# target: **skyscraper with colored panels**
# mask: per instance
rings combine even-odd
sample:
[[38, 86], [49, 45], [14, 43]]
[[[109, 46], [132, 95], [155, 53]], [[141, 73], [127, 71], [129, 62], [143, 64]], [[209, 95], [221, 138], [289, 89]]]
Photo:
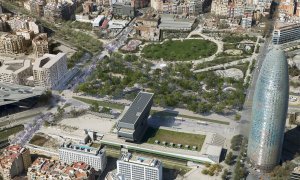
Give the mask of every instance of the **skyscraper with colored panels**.
[[270, 171], [279, 163], [281, 155], [285, 124], [288, 105], [289, 86], [288, 71], [288, 64], [284, 52], [276, 47], [268, 52], [262, 66], [257, 82], [253, 100], [251, 129], [249, 136], [248, 151], [247, 153], [251, 163], [257, 168], [263, 171]]

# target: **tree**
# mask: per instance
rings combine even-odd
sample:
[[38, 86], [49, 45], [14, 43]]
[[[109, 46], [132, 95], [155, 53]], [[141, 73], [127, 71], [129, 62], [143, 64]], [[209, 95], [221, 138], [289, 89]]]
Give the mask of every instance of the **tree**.
[[210, 172], [206, 169], [204, 169], [200, 172], [202, 172], [202, 174], [206, 175]]
[[238, 121], [241, 119], [241, 115], [237, 113], [236, 115], [235, 113], [235, 120]]
[[223, 180], [227, 180], [229, 173], [227, 169], [225, 169], [221, 177], [222, 179]]
[[232, 165], [233, 161], [233, 155], [231, 151], [227, 154], [225, 161], [226, 164], [231, 165]]

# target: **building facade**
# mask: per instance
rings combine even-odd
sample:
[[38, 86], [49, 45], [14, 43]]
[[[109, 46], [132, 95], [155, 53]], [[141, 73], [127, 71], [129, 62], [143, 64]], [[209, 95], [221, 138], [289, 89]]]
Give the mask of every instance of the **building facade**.
[[0, 38], [0, 53], [11, 54], [17, 54], [24, 53], [26, 49], [25, 46], [25, 38], [21, 35], [15, 35], [7, 33], [4, 33]]
[[163, 165], [162, 164], [159, 160], [155, 159], [151, 159], [146, 157], [135, 157], [130, 154], [132, 153], [124, 152], [121, 154], [121, 158], [117, 161], [117, 173], [124, 177], [125, 180], [162, 180], [162, 169]]
[[12, 84], [24, 85], [28, 85], [27, 82], [27, 78], [32, 75], [32, 66], [30, 60], [12, 60], [8, 61], [4, 61], [0, 67], [0, 82]]
[[105, 169], [107, 161], [106, 153], [104, 149], [96, 148], [91, 147], [86, 145], [82, 145], [69, 143], [64, 143], [59, 149], [59, 157], [61, 161], [68, 164], [79, 161], [84, 162], [92, 167], [97, 171], [102, 171]]
[[11, 145], [6, 148], [5, 148], [3, 152], [0, 156], [0, 172], [5, 180], [9, 180], [27, 170], [31, 163], [31, 159], [29, 150], [18, 145]]
[[47, 34], [46, 33], [42, 33], [38, 35], [32, 40], [32, 42], [33, 52], [37, 58], [43, 56], [45, 54], [49, 53], [49, 49], [48, 42]]
[[277, 24], [274, 28], [272, 39], [273, 44], [281, 44], [293, 41], [298, 40], [300, 39], [300, 24], [298, 23], [294, 24], [285, 25]]
[[267, 54], [262, 66], [257, 82], [253, 98], [252, 115], [252, 119], [247, 152], [249, 158], [254, 167], [259, 169], [262, 171], [271, 171], [274, 167], [278, 165], [281, 157], [282, 146], [288, 105], [289, 88], [288, 67], [287, 61], [284, 52], [277, 47], [273, 47]]
[[125, 3], [119, 3], [117, 2], [112, 5], [113, 10], [113, 14], [116, 15], [121, 16], [125, 16], [134, 17], [136, 13], [135, 12], [135, 8], [130, 5], [131, 4]]
[[47, 88], [51, 88], [50, 89], [55, 87], [60, 83], [59, 80], [64, 76], [67, 71], [67, 57], [65, 53], [58, 53], [57, 55], [47, 54], [45, 54], [34, 62], [33, 69], [34, 84], [35, 86], [39, 86]]

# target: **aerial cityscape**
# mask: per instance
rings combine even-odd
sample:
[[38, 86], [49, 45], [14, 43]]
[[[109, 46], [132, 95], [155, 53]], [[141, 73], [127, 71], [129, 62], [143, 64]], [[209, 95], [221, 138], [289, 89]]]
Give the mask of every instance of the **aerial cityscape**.
[[0, 0], [0, 180], [224, 180], [300, 180], [300, 5], [299, 1], [281, 0], [60, 0]]

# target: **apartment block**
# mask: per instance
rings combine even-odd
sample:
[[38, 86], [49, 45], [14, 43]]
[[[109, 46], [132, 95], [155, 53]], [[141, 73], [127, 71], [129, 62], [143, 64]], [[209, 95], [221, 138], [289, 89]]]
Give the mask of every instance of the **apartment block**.
[[124, 177], [125, 180], [162, 180], [162, 170], [163, 166], [161, 162], [159, 160], [146, 157], [144, 157], [132, 156], [132, 154], [127, 152], [122, 152], [121, 156], [119, 160], [117, 160], [117, 173]]
[[93, 168], [87, 164], [83, 162], [76, 162], [69, 164], [68, 164], [58, 161], [51, 159], [42, 158], [38, 157], [32, 164], [28, 169], [27, 175], [28, 179], [29, 180], [42, 180], [40, 179], [47, 180], [57, 179], [70, 180], [94, 180], [95, 178], [95, 172]]
[[45, 33], [40, 33], [42, 34], [38, 34], [32, 41], [33, 52], [35, 55], [35, 57], [40, 57], [44, 55], [45, 54], [49, 53], [49, 49], [48, 42], [47, 34]]
[[11, 54], [17, 54], [24, 53], [26, 49], [25, 46], [25, 38], [21, 35], [14, 35], [9, 33], [5, 33], [1, 35], [0, 40], [0, 53]]
[[87, 145], [77, 144], [69, 142], [70, 143], [64, 143], [59, 149], [59, 158], [62, 162], [70, 164], [70, 163], [77, 162], [84, 162], [92, 167], [97, 171], [102, 171], [105, 169], [107, 161], [106, 154], [105, 150], [100, 148], [94, 148]]
[[39, 86], [47, 88], [52, 88], [56, 87], [61, 79], [67, 71], [67, 57], [65, 53], [58, 53], [57, 55], [49, 54], [45, 54], [41, 57], [35, 60], [33, 67], [33, 71], [34, 83], [35, 86]]
[[24, 8], [31, 12], [32, 13], [40, 17], [44, 15], [44, 7], [46, 4], [46, 0], [29, 0], [25, 2], [24, 3]]
[[293, 41], [300, 39], [300, 24], [298, 23], [292, 24], [284, 23], [280, 23], [276, 24], [273, 31], [272, 42], [275, 44], [281, 44]]
[[155, 0], [151, 0], [151, 7], [159, 13], [168, 14], [190, 15], [197, 15], [203, 12], [203, 9], [206, 3], [205, 2], [207, 1], [203, 0], [193, 0], [177, 1], [179, 0], [171, 1], [169, 0], [165, 1]]
[[27, 85], [27, 78], [32, 75], [32, 70], [31, 61], [29, 60], [8, 60], [10, 61], [6, 61], [2, 62], [2, 66], [0, 66], [0, 82], [14, 84], [23, 85]]
[[18, 145], [11, 145], [9, 146], [3, 150], [3, 152], [0, 156], [0, 172], [5, 180], [9, 180], [20, 174], [26, 170], [27, 170], [31, 163], [31, 159], [29, 150]]

